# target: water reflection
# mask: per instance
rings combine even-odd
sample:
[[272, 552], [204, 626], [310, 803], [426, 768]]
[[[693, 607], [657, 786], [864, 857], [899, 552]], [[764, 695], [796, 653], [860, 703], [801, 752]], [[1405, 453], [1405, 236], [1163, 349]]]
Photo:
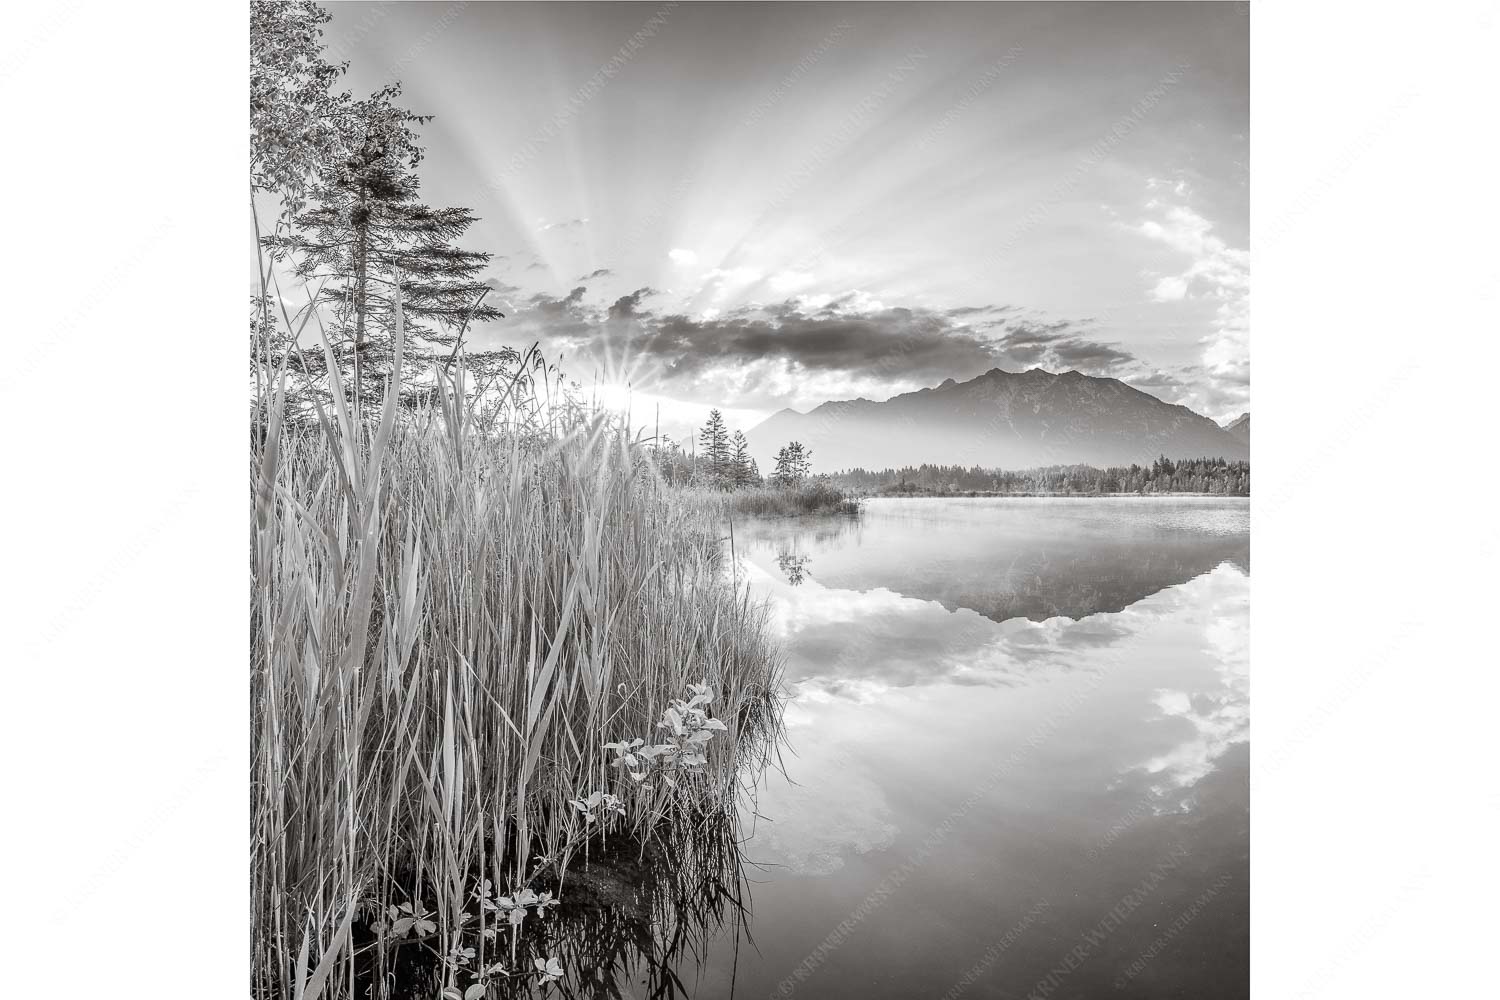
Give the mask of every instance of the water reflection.
[[[394, 1000], [430, 1000], [451, 989], [495, 1000], [557, 994], [571, 998], [649, 998], [671, 1000], [698, 995], [698, 975], [719, 948], [731, 956], [749, 937], [748, 890], [737, 814], [716, 813], [660, 826], [658, 834], [645, 844], [624, 835], [590, 841], [587, 857], [573, 858], [560, 884], [555, 869], [543, 867], [528, 886], [534, 891], [551, 893], [562, 901], [556, 908], [536, 909], [518, 933], [506, 926], [476, 945], [465, 958], [454, 952], [447, 961], [429, 941], [406, 939], [386, 965], [376, 964], [376, 942], [357, 933], [355, 996], [388, 996]], [[541, 989], [534, 966], [538, 956], [556, 959], [562, 975], [551, 988]]]
[[940, 602], [904, 596], [880, 586], [863, 591], [838, 590], [808, 576], [800, 566], [784, 567], [782, 557], [764, 561], [753, 555], [746, 560], [744, 578], [774, 601], [773, 629], [788, 647], [787, 680], [804, 688], [814, 686], [852, 696], [892, 687], [906, 687], [946, 680], [962, 684], [1012, 685], [1034, 681], [1038, 669], [1073, 670], [1080, 666], [1079, 652], [1109, 648], [1156, 620], [1177, 613], [1178, 605], [1170, 596], [1157, 601], [1142, 601], [1117, 614], [1095, 614], [1076, 619], [1059, 616], [1039, 621], [1021, 618], [998, 622], [966, 608], [951, 610]]
[[1214, 769], [1217, 761], [1232, 747], [1249, 740], [1249, 675], [1248, 590], [1229, 581], [1222, 576], [1205, 578], [1201, 604], [1205, 616], [1202, 651], [1212, 659], [1217, 683], [1204, 676], [1196, 690], [1161, 688], [1152, 700], [1164, 719], [1179, 720], [1192, 728], [1190, 733], [1180, 744], [1142, 763], [1139, 768], [1156, 779], [1151, 789], [1160, 809], [1175, 808], [1186, 811], [1192, 804], [1191, 789]]
[[776, 555], [776, 565], [785, 578], [788, 586], [798, 586], [805, 580], [810, 562], [810, 556], [783, 550]]
[[998, 622], [1018, 617], [1041, 620], [1062, 615], [1076, 619], [1100, 612], [1117, 612], [1163, 589], [1205, 573], [1226, 562], [1249, 573], [1248, 504], [1198, 498], [981, 498], [977, 499], [868, 501], [862, 520], [835, 519], [755, 523], [742, 530], [743, 537], [785, 545], [792, 539], [807, 551], [827, 554], [820, 562], [820, 580], [831, 588], [864, 589], [860, 581], [871, 581], [904, 596], [934, 601], [949, 609], [966, 608]]
[[[733, 951], [748, 934], [747, 909], [749, 894], [734, 818], [716, 814], [695, 825], [674, 828], [669, 836], [652, 842], [644, 852], [628, 843], [569, 872], [565, 889], [567, 902], [549, 922], [546, 954], [558, 955], [568, 973], [558, 985], [563, 996], [585, 998], [623, 997], [676, 998], [696, 995], [695, 971], [708, 959], [710, 945]], [[532, 990], [519, 990], [516, 996], [533, 996]]]
[[[968, 996], [1027, 996], [1126, 895], [1139, 894], [1131, 914], [1069, 972], [1056, 996], [1244, 996], [1248, 994], [1248, 509], [1243, 503], [1100, 507], [1089, 502], [980, 510], [973, 502], [915, 501], [874, 506], [861, 523], [837, 518], [737, 526], [737, 574], [770, 603], [771, 621], [786, 653], [788, 750], [751, 807], [642, 858], [629, 851], [598, 858], [568, 876], [565, 905], [546, 929], [545, 948], [570, 971], [558, 987], [568, 997], [807, 996], [844, 998], [938, 996], [964, 980]], [[1209, 899], [1138, 975], [1121, 976], [1190, 905]]]
[[[711, 959], [705, 995], [774, 995], [820, 944], [836, 941], [794, 991], [811, 997], [941, 995], [1012, 926], [1028, 929], [973, 978], [974, 995], [1025, 995], [1134, 885], [1172, 859], [1131, 918], [1070, 975], [1062, 996], [1246, 995], [1248, 988], [1248, 505], [1156, 500], [1047, 502], [899, 501], [872, 505], [862, 524], [779, 522], [740, 531], [743, 578], [770, 600], [795, 694], [785, 714], [791, 745], [785, 780], [769, 782], [746, 851], [768, 874], [756, 890], [757, 953], [731, 969]], [[1115, 983], [1120, 973], [1184, 907], [1212, 887], [1212, 900], [1141, 975]], [[782, 558], [816, 558], [817, 577]], [[854, 911], [862, 915], [852, 931], [837, 931]]]

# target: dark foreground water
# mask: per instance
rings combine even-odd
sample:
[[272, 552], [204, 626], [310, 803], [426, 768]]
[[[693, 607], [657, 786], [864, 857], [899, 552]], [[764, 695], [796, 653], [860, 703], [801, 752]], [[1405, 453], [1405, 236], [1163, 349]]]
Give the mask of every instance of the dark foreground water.
[[1249, 506], [1245, 499], [1095, 499], [874, 500], [861, 521], [816, 519], [737, 525], [738, 572], [771, 601], [787, 654], [789, 754], [745, 819], [750, 941], [728, 928], [709, 934], [700, 959], [676, 963], [682, 993], [705, 997], [1233, 997], [1248, 996], [1248, 684]]

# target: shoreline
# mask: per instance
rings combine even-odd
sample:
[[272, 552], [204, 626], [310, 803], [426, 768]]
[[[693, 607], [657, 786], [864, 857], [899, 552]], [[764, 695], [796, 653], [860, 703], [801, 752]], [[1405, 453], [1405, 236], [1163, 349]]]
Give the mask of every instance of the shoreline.
[[882, 499], [934, 499], [957, 498], [1040, 498], [1057, 499], [1144, 498], [1157, 499], [1180, 498], [1250, 499], [1250, 494], [1226, 494], [1199, 492], [1127, 492], [1097, 493], [1061, 492], [1017, 492], [946, 491], [942, 492], [857, 494], [854, 498], [859, 500]]

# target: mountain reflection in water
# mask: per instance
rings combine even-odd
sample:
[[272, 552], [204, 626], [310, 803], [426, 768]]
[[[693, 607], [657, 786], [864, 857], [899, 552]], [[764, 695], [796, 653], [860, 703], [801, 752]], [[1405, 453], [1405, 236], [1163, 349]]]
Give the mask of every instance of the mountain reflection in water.
[[786, 523], [755, 521], [738, 529], [745, 539], [776, 539], [783, 553], [808, 558], [825, 550], [830, 556], [818, 563], [819, 579], [830, 588], [857, 588], [858, 581], [878, 579], [883, 587], [907, 597], [935, 601], [950, 610], [967, 608], [998, 622], [1020, 617], [1038, 620], [1064, 615], [1076, 619], [1102, 612], [1117, 612], [1167, 587], [1189, 580], [1227, 562], [1249, 574], [1248, 506], [1241, 500], [1157, 497], [1067, 498], [880, 499], [866, 502], [866, 518], [878, 519], [879, 545], [864, 545], [866, 525], [846, 518], [802, 519], [788, 539]]

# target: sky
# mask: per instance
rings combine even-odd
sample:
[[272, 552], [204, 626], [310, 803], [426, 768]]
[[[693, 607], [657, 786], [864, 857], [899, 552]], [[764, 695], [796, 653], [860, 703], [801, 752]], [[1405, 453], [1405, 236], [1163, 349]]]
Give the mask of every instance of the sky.
[[494, 253], [491, 300], [508, 315], [473, 332], [474, 347], [539, 344], [588, 390], [678, 432], [719, 406], [733, 428], [748, 428], [784, 406], [805, 410], [831, 399], [881, 398], [998, 368], [1108, 375], [1222, 421], [1248, 409], [1248, 17], [1236, 3], [882, 4], [436, 4], [333, 3], [325, 37], [332, 59], [351, 61], [346, 83], [357, 95], [395, 77], [411, 110], [437, 115], [423, 130], [422, 194], [430, 204], [469, 206], [480, 218], [462, 243]]

